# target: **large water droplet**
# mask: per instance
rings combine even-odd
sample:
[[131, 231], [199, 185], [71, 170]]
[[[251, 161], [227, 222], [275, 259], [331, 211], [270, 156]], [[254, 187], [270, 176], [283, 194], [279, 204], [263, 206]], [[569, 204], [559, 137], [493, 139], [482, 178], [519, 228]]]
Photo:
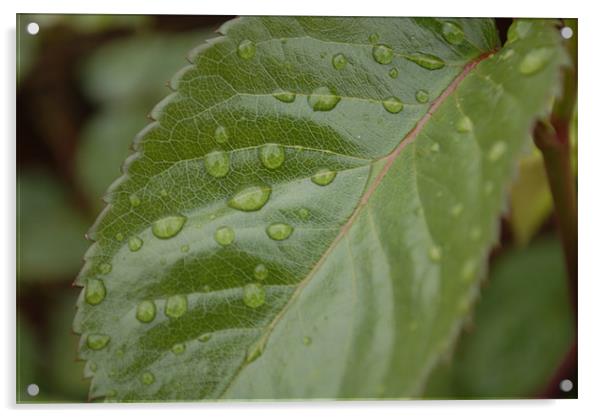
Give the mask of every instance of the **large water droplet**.
[[168, 239], [175, 236], [180, 232], [184, 225], [187, 219], [186, 217], [179, 215], [172, 215], [158, 220], [153, 223], [152, 227], [152, 231], [154, 235], [158, 238], [163, 239]]
[[308, 98], [308, 103], [314, 111], [329, 111], [333, 109], [338, 103], [340, 101], [340, 97], [331, 89], [327, 87], [319, 87], [314, 90]]
[[429, 101], [429, 93], [425, 90], [418, 90], [415, 95], [416, 100], [420, 103], [425, 103]]
[[235, 234], [233, 229], [227, 226], [222, 226], [216, 230], [214, 237], [217, 243], [223, 246], [229, 245], [233, 242], [235, 238]]
[[379, 44], [373, 47], [372, 54], [376, 62], [383, 65], [391, 63], [393, 59], [394, 55], [393, 49], [389, 45]]
[[255, 267], [254, 272], [254, 277], [258, 280], [264, 280], [268, 277], [269, 273], [268, 269], [267, 268], [264, 264], [259, 264]]
[[271, 239], [280, 241], [285, 240], [293, 233], [294, 229], [291, 225], [283, 223], [275, 223], [268, 226], [266, 230], [268, 235]]
[[325, 186], [331, 183], [335, 178], [337, 174], [336, 172], [325, 168], [319, 170], [311, 177], [311, 181], [316, 184], [321, 186]]
[[226, 176], [229, 171], [230, 167], [230, 161], [229, 154], [225, 152], [221, 151], [213, 151], [204, 156], [204, 160], [205, 168], [208, 174], [214, 177], [218, 178]]
[[429, 259], [430, 257], [431, 261], [436, 262], [440, 261], [442, 256], [440, 247], [436, 246], [432, 246], [429, 250]]
[[404, 107], [403, 103], [398, 98], [394, 97], [389, 97], [382, 102], [385, 109], [386, 110], [390, 113], [396, 114], [402, 111]]
[[187, 297], [184, 295], [175, 295], [168, 298], [165, 305], [165, 314], [169, 317], [174, 319], [178, 318], [182, 316], [187, 312], [188, 306]]
[[389, 75], [392, 79], [396, 79], [398, 77], [399, 73], [400, 72], [396, 69], [398, 68], [393, 68], [389, 71]]
[[228, 206], [243, 211], [257, 211], [263, 207], [269, 199], [271, 192], [271, 188], [266, 185], [259, 186], [255, 185], [243, 189], [234, 195], [228, 202]]
[[504, 155], [507, 149], [507, 145], [505, 142], [501, 141], [496, 141], [490, 149], [488, 155], [488, 159], [493, 162], [497, 161], [500, 158]]
[[457, 121], [455, 127], [456, 125], [456, 130], [461, 133], [466, 133], [472, 131], [473, 127], [473, 124], [471, 120], [468, 116], [461, 116]]
[[295, 101], [296, 95], [295, 93], [288, 91], [284, 91], [280, 90], [280, 91], [275, 92], [271, 95], [275, 98], [280, 101], [286, 103], [291, 103]]
[[442, 29], [443, 35], [446, 41], [450, 44], [457, 45], [463, 42], [465, 35], [461, 27], [453, 22], [444, 22]]
[[266, 144], [259, 149], [259, 156], [262, 163], [266, 168], [271, 169], [276, 169], [280, 167], [283, 163], [285, 159], [285, 154], [284, 147], [278, 144]]
[[521, 74], [526, 75], [531, 75], [536, 73], [542, 69], [549, 61], [553, 54], [552, 50], [548, 48], [537, 48], [528, 52], [522, 60], [519, 66], [519, 70]]
[[87, 303], [92, 305], [96, 305], [102, 302], [106, 295], [106, 289], [102, 280], [96, 279], [88, 279], [85, 290], [85, 299]]
[[154, 301], [147, 300], [139, 303], [136, 310], [136, 317], [139, 321], [144, 323], [148, 323], [153, 321], [156, 315], [156, 307]]
[[135, 252], [139, 250], [140, 250], [143, 245], [143, 240], [136, 236], [134, 236], [129, 239], [128, 244], [130, 251]]
[[140, 205], [141, 201], [141, 199], [135, 194], [131, 194], [129, 197], [130, 204], [132, 207], [136, 207]]
[[106, 263], [101, 263], [99, 266], [99, 270], [101, 274], [109, 274], [112, 270], [112, 265], [109, 263], [108, 263], [104, 262]]
[[172, 346], [171, 350], [174, 354], [178, 355], [184, 353], [184, 352], [186, 349], [186, 348], [185, 344], [181, 343], [177, 343]]
[[256, 48], [255, 44], [251, 41], [247, 39], [241, 41], [238, 46], [237, 48], [237, 52], [240, 58], [247, 60], [251, 59], [255, 56], [256, 52]]
[[337, 54], [333, 56], [332, 60], [332, 64], [335, 69], [338, 70], [344, 69], [348, 62], [346, 58], [343, 54]]
[[222, 126], [218, 126], [215, 131], [214, 135], [215, 141], [221, 144], [226, 143], [229, 137], [229, 136], [226, 128]]
[[148, 371], [142, 374], [141, 379], [142, 383], [146, 385], [150, 385], [155, 382], [155, 378], [154, 374]]
[[434, 70], [439, 69], [445, 66], [445, 62], [436, 56], [428, 54], [416, 54], [405, 56], [405, 58], [426, 69], [430, 70]]
[[100, 350], [106, 347], [110, 340], [110, 336], [103, 334], [92, 334], [87, 336], [87, 347], [93, 350]]
[[252, 283], [245, 286], [243, 290], [243, 300], [246, 305], [252, 308], [256, 308], [265, 304], [266, 294], [264, 287], [260, 284]]

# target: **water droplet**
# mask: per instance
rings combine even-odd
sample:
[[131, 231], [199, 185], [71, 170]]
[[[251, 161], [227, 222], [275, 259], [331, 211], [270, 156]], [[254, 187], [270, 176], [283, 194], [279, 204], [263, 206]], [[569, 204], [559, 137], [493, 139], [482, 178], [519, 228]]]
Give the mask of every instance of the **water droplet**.
[[398, 77], [399, 73], [399, 72], [396, 68], [392, 68], [389, 72], [389, 76], [393, 79], [396, 79]]
[[508, 30], [507, 37], [507, 42], [513, 42], [526, 36], [530, 30], [532, 23], [528, 21], [520, 20], [515, 20], [512, 24]]
[[103, 263], [99, 265], [99, 270], [101, 274], [109, 274], [112, 270], [112, 265], [109, 263]]
[[204, 333], [206, 334], [203, 334], [197, 339], [201, 342], [207, 342], [212, 338], [212, 334], [208, 333]]
[[245, 304], [249, 307], [254, 308], [261, 306], [265, 303], [266, 293], [264, 287], [260, 284], [255, 283], [251, 283], [246, 285], [243, 290], [243, 300]]
[[440, 247], [436, 246], [432, 246], [429, 250], [429, 259], [430, 257], [431, 261], [436, 262], [440, 261], [442, 256]]
[[285, 103], [291, 103], [295, 101], [296, 95], [295, 93], [288, 91], [281, 91], [283, 90], [272, 93], [274, 94], [271, 95], [278, 100]]
[[228, 153], [221, 151], [213, 151], [204, 156], [204, 160], [205, 168], [208, 174], [214, 177], [218, 178], [226, 176], [230, 169], [230, 159]]
[[210, 292], [211, 291], [211, 287], [209, 285], [205, 285], [202, 287], [202, 291], [206, 293]]
[[476, 241], [480, 239], [482, 234], [481, 229], [478, 227], [473, 227], [470, 232], [470, 236], [472, 239]]
[[521, 61], [519, 68], [520, 73], [524, 75], [531, 75], [536, 73], [541, 70], [545, 66], [552, 56], [553, 54], [552, 50], [548, 48], [537, 48], [528, 52], [525, 56]]
[[251, 186], [241, 190], [232, 197], [228, 202], [228, 206], [235, 209], [243, 211], [257, 211], [263, 207], [269, 199], [271, 192], [271, 187], [264, 185], [259, 186]]
[[516, 52], [512, 49], [509, 49], [505, 51], [500, 55], [500, 59], [502, 60], [506, 60], [513, 56], [515, 53]]
[[179, 215], [172, 215], [158, 220], [153, 223], [152, 228], [152, 232], [157, 238], [164, 239], [168, 239], [173, 237], [179, 233], [183, 227], [187, 219], [186, 217]]
[[185, 244], [180, 247], [180, 251], [183, 253], [185, 253], [189, 252], [190, 248], [188, 244]]
[[264, 264], [259, 264], [255, 267], [254, 272], [254, 277], [258, 280], [264, 280], [268, 277], [269, 273], [268, 269], [267, 268]]
[[312, 340], [311, 337], [307, 336], [306, 335], [303, 339], [303, 344], [307, 346], [310, 346], [312, 344]]
[[218, 126], [215, 131], [214, 133], [214, 137], [216, 142], [222, 144], [228, 141], [229, 136], [226, 128], [222, 126]]
[[178, 355], [183, 353], [186, 349], [186, 348], [185, 344], [181, 343], [177, 343], [172, 346], [171, 350], [174, 354]]
[[237, 52], [240, 58], [247, 60], [251, 59], [255, 56], [256, 52], [256, 48], [255, 44], [251, 41], [247, 39], [241, 41], [238, 46], [237, 48]]
[[149, 323], [153, 321], [156, 315], [156, 307], [154, 301], [147, 300], [139, 303], [136, 310], [136, 318], [141, 322], [145, 323]]
[[488, 155], [488, 159], [493, 162], [494, 162], [500, 159], [505, 153], [507, 149], [507, 145], [505, 142], [501, 141], [497, 141], [490, 149]]
[[405, 58], [414, 63], [426, 69], [430, 70], [434, 70], [439, 69], [445, 66], [445, 62], [438, 57], [428, 54], [422, 54], [418, 53], [420, 54], [416, 54], [405, 56]]
[[135, 252], [139, 250], [140, 250], [143, 245], [143, 240], [136, 236], [134, 236], [129, 239], [128, 244], [130, 251]]
[[168, 195], [168, 191], [166, 189], [162, 189], [160, 192], [160, 195], [163, 197], [167, 197]]
[[385, 109], [386, 110], [390, 113], [396, 114], [402, 111], [404, 107], [403, 103], [397, 98], [395, 97], [389, 97], [382, 102]]
[[102, 280], [96, 279], [89, 279], [86, 286], [85, 291], [85, 299], [88, 304], [92, 305], [96, 305], [102, 302], [106, 295], [106, 289]]
[[377, 33], [373, 33], [369, 35], [368, 39], [370, 43], [375, 44], [380, 39], [380, 35]]
[[464, 208], [462, 204], [458, 203], [451, 208], [450, 213], [452, 216], [457, 217], [462, 213]]
[[429, 100], [429, 93], [425, 90], [418, 90], [415, 95], [416, 100], [420, 103], [427, 103]]
[[120, 232], [115, 235], [115, 239], [120, 242], [124, 240], [124, 236], [123, 233]]
[[142, 383], [146, 385], [150, 385], [155, 382], [155, 377], [153, 373], [147, 371], [142, 374], [141, 379]]
[[461, 27], [453, 22], [444, 22], [442, 28], [443, 36], [448, 43], [455, 45], [457, 45], [463, 42], [465, 35]]
[[343, 54], [337, 54], [333, 56], [332, 60], [332, 64], [335, 69], [338, 70], [345, 68], [348, 62], [346, 58]]
[[294, 230], [293, 226], [283, 223], [275, 223], [268, 226], [266, 230], [267, 234], [271, 239], [280, 241], [285, 240], [290, 237]]
[[250, 346], [247, 352], [246, 360], [249, 364], [250, 363], [254, 361], [262, 355], [265, 346], [265, 342], [264, 341], [260, 341]]
[[95, 372], [97, 371], [98, 367], [96, 363], [95, 362], [91, 362], [90, 361], [89, 366], [90, 371]]
[[303, 220], [307, 220], [309, 218], [310, 214], [309, 210], [305, 208], [300, 208], [297, 212], [299, 218]]
[[484, 186], [484, 191], [486, 195], [490, 195], [493, 191], [494, 190], [494, 186], [493, 182], [489, 181], [487, 181]]
[[260, 160], [265, 167], [269, 169], [276, 169], [280, 167], [283, 163], [285, 159], [285, 154], [284, 147], [278, 144], [266, 144], [260, 148], [259, 153]]
[[115, 355], [120, 358], [122, 358], [123, 357], [125, 353], [123, 349], [118, 349], [117, 351], [116, 349]]
[[473, 279], [476, 272], [476, 264], [474, 260], [470, 259], [465, 262], [462, 268], [462, 273], [461, 271], [462, 279], [462, 280], [466, 281], [470, 281]]
[[462, 117], [458, 119], [455, 126], [457, 131], [461, 133], [466, 133], [472, 131], [473, 127], [473, 124], [471, 120], [468, 116], [462, 116]]
[[130, 205], [133, 207], [136, 207], [140, 205], [141, 201], [139, 197], [135, 194], [133, 194], [129, 196]]
[[387, 45], [382, 44], [378, 44], [373, 47], [372, 54], [376, 62], [383, 65], [391, 63], [393, 59], [394, 55], [392, 48]]
[[440, 151], [440, 147], [439, 143], [436, 142], [432, 144], [430, 148], [431, 151], [436, 153]]
[[188, 304], [187, 299], [185, 295], [175, 295], [168, 298], [165, 305], [165, 314], [169, 317], [175, 319], [180, 317], [184, 315], [188, 308]]
[[314, 111], [329, 111], [333, 109], [338, 103], [340, 101], [340, 97], [331, 89], [327, 87], [320, 87], [315, 89], [307, 99], [310, 106]]
[[311, 177], [311, 181], [316, 184], [321, 186], [325, 186], [330, 184], [335, 178], [337, 174], [336, 172], [325, 168], [319, 170]]
[[108, 335], [100, 334], [92, 334], [87, 336], [87, 347], [93, 350], [100, 350], [106, 347], [110, 340], [110, 338]]
[[112, 390], [108, 390], [106, 394], [106, 397], [109, 398], [115, 397], [117, 394], [117, 392], [115, 390], [111, 389]]

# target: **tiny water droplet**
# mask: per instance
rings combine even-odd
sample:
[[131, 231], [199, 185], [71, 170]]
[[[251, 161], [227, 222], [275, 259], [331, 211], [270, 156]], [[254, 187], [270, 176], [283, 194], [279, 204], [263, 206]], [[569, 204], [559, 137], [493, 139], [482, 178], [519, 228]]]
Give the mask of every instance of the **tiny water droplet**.
[[260, 284], [255, 283], [251, 283], [246, 285], [243, 290], [243, 300], [245, 304], [249, 307], [254, 308], [261, 306], [265, 303], [266, 293], [264, 287]]
[[522, 20], [515, 20], [512, 24], [508, 30], [507, 35], [507, 42], [513, 42], [526, 36], [530, 30], [532, 23], [528, 21]]
[[118, 349], [117, 351], [116, 349], [115, 355], [120, 358], [122, 358], [123, 357], [125, 353], [123, 349]]
[[461, 116], [457, 121], [455, 127], [456, 125], [456, 130], [461, 133], [465, 133], [469, 132], [473, 130], [473, 124], [471, 120], [468, 116]]
[[256, 48], [255, 44], [251, 41], [247, 39], [241, 41], [238, 46], [237, 48], [237, 52], [240, 58], [247, 60], [251, 59], [255, 56], [256, 52]]
[[112, 398], [116, 396], [117, 394], [118, 393], [114, 390], [112, 389], [107, 391], [106, 396], [108, 398]]
[[140, 205], [141, 201], [139, 197], [135, 194], [131, 194], [129, 197], [130, 204], [132, 207], [136, 207]]
[[505, 142], [501, 141], [496, 141], [490, 149], [488, 155], [488, 159], [493, 162], [497, 161], [498, 160], [505, 154], [507, 149], [507, 145]]
[[336, 172], [325, 168], [321, 168], [311, 177], [311, 181], [317, 185], [324, 186], [329, 185], [335, 178], [337, 174]]
[[531, 75], [536, 73], [543, 69], [550, 59], [553, 54], [552, 50], [548, 48], [537, 48], [528, 52], [522, 60], [519, 66], [519, 70], [521, 74], [526, 75]]
[[184, 352], [186, 349], [186, 348], [185, 344], [181, 343], [177, 343], [172, 346], [171, 350], [174, 354], [178, 355], [184, 353]]
[[202, 291], [206, 293], [210, 292], [211, 291], [211, 287], [209, 285], [205, 285], [202, 287]]
[[430, 148], [431, 152], [432, 152], [436, 153], [440, 151], [440, 147], [439, 143], [436, 142], [432, 144]]
[[164, 239], [168, 239], [173, 237], [179, 233], [183, 227], [187, 219], [186, 217], [179, 215], [173, 215], [165, 217], [154, 222], [152, 226], [152, 232], [157, 238]]
[[265, 344], [262, 340], [250, 346], [247, 352], [246, 361], [249, 363], [253, 362], [263, 354], [263, 352]]
[[452, 22], [444, 22], [442, 28], [443, 36], [448, 43], [455, 45], [457, 45], [463, 42], [465, 36], [464, 32], [460, 26]]
[[373, 47], [372, 54], [376, 62], [383, 65], [391, 63], [393, 59], [394, 55], [393, 49], [389, 45], [379, 44]]
[[100, 350], [106, 347], [110, 340], [110, 336], [103, 334], [92, 334], [87, 336], [87, 347], [93, 350]]
[[486, 195], [490, 195], [493, 191], [494, 190], [494, 186], [493, 182], [489, 181], [487, 181], [484, 186], [484, 191]]
[[475, 241], [480, 239], [482, 234], [481, 229], [478, 227], [473, 227], [470, 232], [470, 237]]
[[396, 114], [402, 111], [404, 107], [403, 103], [398, 98], [394, 97], [389, 97], [382, 102], [383, 106], [389, 113]]
[[167, 197], [168, 195], [168, 191], [166, 189], [162, 189], [160, 192], [160, 195], [163, 197]]
[[445, 66], [445, 62], [436, 56], [428, 54], [421, 54], [416, 54], [405, 56], [405, 58], [414, 63], [426, 69], [431, 70], [436, 70], [441, 68]]
[[226, 226], [222, 226], [216, 230], [214, 237], [217, 243], [223, 246], [230, 245], [234, 241], [235, 237], [234, 230], [230, 227]]
[[184, 295], [175, 295], [168, 298], [165, 305], [165, 314], [169, 317], [174, 319], [178, 318], [182, 316], [187, 312], [188, 306], [187, 297]]
[[89, 366], [90, 371], [95, 372], [97, 371], [98, 367], [96, 363], [95, 362], [91, 362], [90, 361]]
[[207, 342], [212, 338], [212, 334], [208, 333], [204, 333], [206, 334], [203, 334], [197, 339], [201, 342]]
[[205, 168], [208, 174], [216, 178], [220, 178], [226, 176], [230, 169], [230, 161], [229, 154], [225, 152], [221, 151], [214, 151], [207, 154], [204, 158], [204, 162]]
[[295, 101], [296, 95], [295, 93], [288, 91], [284, 91], [280, 90], [280, 91], [275, 92], [271, 95], [278, 100], [285, 103], [291, 103]]
[[155, 382], [155, 377], [153, 373], [147, 371], [142, 374], [141, 379], [142, 383], [146, 385], [150, 385]]
[[515, 53], [516, 52], [512, 49], [509, 49], [505, 51], [500, 55], [500, 59], [502, 60], [506, 60], [513, 56]]
[[189, 252], [190, 248], [188, 244], [185, 244], [180, 247], [180, 251], [183, 253], [185, 253]]
[[271, 239], [279, 241], [286, 240], [293, 233], [294, 229], [291, 225], [283, 223], [274, 223], [267, 227], [266, 231], [268, 235]]
[[264, 264], [259, 264], [255, 267], [254, 272], [254, 277], [258, 280], [265, 280], [268, 276], [269, 272], [267, 268]]
[[450, 213], [452, 216], [457, 217], [462, 213], [464, 208], [462, 204], [458, 203], [451, 208]]
[[307, 336], [306, 335], [303, 339], [303, 344], [307, 346], [310, 346], [312, 344], [312, 340], [311, 337]]
[[284, 147], [278, 144], [266, 144], [259, 149], [259, 156], [260, 160], [265, 167], [269, 169], [276, 169], [280, 167], [283, 163], [285, 159], [285, 154]]
[[140, 250], [143, 245], [143, 240], [136, 236], [134, 236], [129, 239], [128, 244], [130, 251], [135, 252], [139, 250]]
[[466, 281], [470, 281], [474, 278], [476, 271], [476, 264], [474, 260], [470, 259], [465, 262], [462, 268], [462, 273], [461, 271], [462, 279], [462, 280]]
[[99, 265], [99, 270], [101, 274], [109, 274], [112, 270], [112, 265], [109, 263], [103, 263]]
[[309, 218], [310, 214], [309, 210], [305, 208], [300, 208], [297, 212], [299, 218], [303, 220], [307, 220]]
[[345, 56], [344, 55], [339, 53], [339, 54], [334, 55], [332, 59], [332, 64], [335, 69], [338, 70], [345, 68], [348, 62]]
[[106, 295], [106, 289], [102, 280], [96, 279], [89, 279], [86, 286], [85, 291], [85, 299], [88, 304], [92, 305], [96, 305], [102, 302]]
[[156, 307], [154, 301], [146, 300], [139, 303], [136, 310], [136, 318], [141, 322], [145, 323], [149, 323], [153, 321], [156, 315]]
[[436, 262], [440, 261], [442, 256], [440, 247], [436, 246], [432, 246], [429, 250], [429, 259], [430, 257], [431, 261]]
[[425, 90], [421, 90], [423, 89], [416, 91], [415, 97], [418, 103], [427, 103], [429, 100], [429, 93]]
[[373, 44], [377, 42], [380, 38], [380, 35], [377, 33], [371, 33], [368, 38], [369, 42]]
[[327, 87], [320, 87], [315, 89], [307, 99], [310, 106], [314, 111], [330, 111], [337, 105], [341, 98], [331, 89]]
[[228, 206], [235, 209], [243, 211], [256, 211], [262, 208], [268, 202], [271, 192], [271, 188], [266, 185], [260, 185], [262, 186], [255, 185], [243, 189], [234, 195], [228, 202]]
[[214, 137], [216, 142], [222, 144], [228, 141], [229, 136], [226, 128], [222, 126], [218, 126], [215, 131], [214, 133]]
[[120, 242], [122, 242], [124, 240], [124, 236], [123, 233], [120, 232], [115, 235], [115, 239]]

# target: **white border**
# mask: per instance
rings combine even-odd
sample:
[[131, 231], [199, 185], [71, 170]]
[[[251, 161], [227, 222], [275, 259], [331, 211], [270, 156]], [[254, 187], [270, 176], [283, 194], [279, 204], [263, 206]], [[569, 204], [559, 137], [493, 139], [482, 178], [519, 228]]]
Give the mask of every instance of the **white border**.
[[[269, 0], [258, 1], [238, 0], [201, 1], [105, 0], [98, 2], [84, 2], [80, 0], [60, 0], [44, 1], [22, 0], [18, 2], [7, 0], [2, 2], [0, 17], [3, 29], [1, 77], [3, 97], [0, 101], [0, 123], [6, 134], [1, 143], [2, 211], [0, 231], [2, 231], [1, 265], [5, 273], [3, 277], [2, 340], [0, 346], [3, 374], [0, 384], [1, 405], [9, 417], [41, 413], [49, 417], [77, 416], [83, 413], [91, 417], [140, 412], [150, 418], [172, 413], [178, 417], [206, 415], [220, 417], [229, 417], [239, 415], [269, 417], [306, 417], [309, 413], [347, 418], [372, 414], [402, 414], [412, 417], [436, 416], [489, 418], [540, 414], [549, 417], [600, 416], [602, 410], [598, 401], [602, 384], [600, 321], [601, 316], [602, 276], [599, 266], [602, 210], [600, 160], [602, 153], [602, 136], [595, 126], [600, 120], [598, 98], [602, 97], [599, 79], [602, 67], [600, 56], [602, 36], [600, 16], [590, 2], [504, 0], [496, 2], [455, 0], [436, 2], [420, 1], [338, 1], [310, 0], [295, 1]], [[579, 123], [580, 142], [579, 147], [579, 253], [580, 292], [579, 305], [579, 401], [489, 401], [319, 402], [267, 404], [263, 403], [207, 404], [85, 405], [63, 405], [33, 406], [15, 405], [15, 234], [16, 230], [15, 163], [15, 92], [16, 86], [15, 63], [15, 23], [17, 13], [122, 13], [147, 14], [256, 14], [436, 16], [486, 16], [579, 17]]]

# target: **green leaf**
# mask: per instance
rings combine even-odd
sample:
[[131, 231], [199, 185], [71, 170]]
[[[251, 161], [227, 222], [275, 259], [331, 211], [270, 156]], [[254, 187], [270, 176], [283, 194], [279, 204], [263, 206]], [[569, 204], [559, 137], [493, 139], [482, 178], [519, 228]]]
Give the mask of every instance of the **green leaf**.
[[[546, 20], [524, 22], [530, 27], [499, 52], [493, 20], [483, 19], [329, 18], [244, 17], [222, 26], [223, 35], [192, 52], [190, 65], [178, 73], [171, 84], [176, 91], [152, 111], [155, 121], [136, 138], [134, 155], [126, 161], [125, 174], [109, 189], [108, 205], [90, 233], [94, 240], [77, 284], [103, 282], [107, 294], [102, 302], [86, 303], [86, 289], [80, 296], [74, 327], [81, 335], [80, 356], [99, 367], [91, 376], [91, 396], [123, 401], [148, 400], [411, 397], [418, 396], [431, 368], [456, 337], [478, 288], [478, 279], [497, 234], [496, 226], [506, 188], [533, 122], [557, 92], [561, 66], [567, 63], [557, 30]], [[528, 74], [520, 74], [522, 61], [529, 60]], [[449, 30], [449, 23], [457, 26], [464, 34]], [[442, 27], [454, 35], [447, 41]]]
[[438, 398], [533, 398], [543, 391], [568, 351], [576, 335], [569, 298], [561, 245], [556, 239], [539, 239], [523, 250], [513, 250], [503, 255], [493, 268], [490, 281], [484, 290], [475, 312], [475, 322], [470, 326], [470, 330], [461, 340], [451, 361], [439, 366], [429, 382], [425, 397]]

